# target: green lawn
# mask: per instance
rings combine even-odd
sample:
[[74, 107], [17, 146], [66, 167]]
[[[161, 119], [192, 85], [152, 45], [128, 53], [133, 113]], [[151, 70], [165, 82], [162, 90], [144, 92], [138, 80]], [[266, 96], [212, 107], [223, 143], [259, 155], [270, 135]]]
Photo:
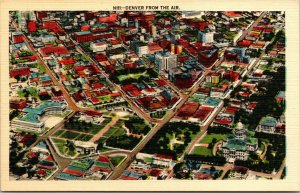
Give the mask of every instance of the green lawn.
[[261, 65], [260, 64], [259, 69], [264, 70], [272, 71], [273, 70], [272, 66], [266, 65]]
[[226, 139], [227, 137], [227, 135], [225, 134], [216, 134], [212, 133], [214, 134], [208, 134], [199, 142], [202, 143], [211, 143], [213, 138], [216, 138], [217, 140], [218, 141], [222, 139]]
[[67, 139], [68, 139], [72, 140], [76, 138], [81, 134], [79, 133], [78, 133], [70, 131], [67, 131], [63, 133], [60, 137]]
[[111, 136], [120, 136], [124, 134], [125, 134], [125, 130], [122, 128], [117, 128], [114, 133], [113, 132]]
[[119, 129], [115, 127], [111, 127], [107, 132], [105, 132], [103, 136], [109, 137], [117, 130]]
[[106, 96], [102, 96], [98, 97], [101, 101], [102, 102], [109, 102], [111, 100], [111, 96], [109, 95], [104, 95]]
[[62, 155], [66, 155], [65, 154], [67, 150], [64, 144], [60, 143], [57, 143], [55, 144], [59, 151]]
[[66, 143], [66, 140], [62, 139], [54, 138], [52, 138], [52, 141], [55, 143], [63, 144]]
[[101, 147], [99, 150], [100, 152], [104, 152], [108, 151], [115, 150], [115, 149], [107, 147]]
[[114, 156], [109, 158], [113, 165], [116, 166], [125, 159], [125, 156]]
[[148, 73], [146, 71], [144, 72], [132, 74], [120, 75], [117, 77], [120, 82], [124, 81], [125, 80], [130, 78], [137, 79], [141, 77], [142, 75], [147, 76], [149, 76], [145, 73]]
[[103, 143], [108, 139], [106, 137], [103, 137], [99, 138], [96, 142], [97, 144], [102, 143]]
[[52, 142], [53, 141], [55, 146], [56, 146], [58, 150], [61, 154], [66, 156], [73, 157], [77, 154], [79, 154], [75, 151], [69, 151], [65, 144], [66, 144], [66, 140], [62, 139], [52, 138]]
[[192, 154], [207, 156], [212, 156], [212, 150], [207, 148], [208, 147], [196, 146], [192, 152]]
[[66, 131], [62, 129], [57, 131], [51, 136], [59, 137], [57, 136], [59, 136]]
[[71, 93], [77, 92], [78, 90], [79, 89], [70, 85], [68, 85], [66, 86], [68, 91]]
[[45, 67], [41, 64], [40, 63], [36, 66], [39, 68], [39, 72], [40, 74], [44, 74], [46, 71]]
[[124, 123], [124, 121], [120, 119], [115, 123], [115, 125], [113, 126], [117, 127], [121, 127]]
[[76, 139], [76, 140], [83, 141], [90, 141], [88, 140], [92, 139], [93, 135], [85, 134], [80, 134]]

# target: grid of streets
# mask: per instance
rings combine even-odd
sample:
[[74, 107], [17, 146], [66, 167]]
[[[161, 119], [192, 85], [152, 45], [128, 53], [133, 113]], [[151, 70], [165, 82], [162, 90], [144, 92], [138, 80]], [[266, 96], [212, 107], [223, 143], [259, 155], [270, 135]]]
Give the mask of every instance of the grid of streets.
[[267, 12], [209, 11], [110, 12], [105, 11], [10, 11], [10, 31], [9, 92], [10, 114], [10, 180], [163, 180], [186, 179], [192, 180], [265, 179], [284, 179], [286, 175], [285, 160], [285, 13], [278, 11]]

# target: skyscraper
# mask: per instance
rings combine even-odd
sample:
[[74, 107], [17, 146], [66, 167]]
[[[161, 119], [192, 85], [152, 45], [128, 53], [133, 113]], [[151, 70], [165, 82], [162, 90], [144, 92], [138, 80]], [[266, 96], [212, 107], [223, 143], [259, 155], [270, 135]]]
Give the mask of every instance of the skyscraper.
[[159, 73], [163, 71], [167, 71], [172, 68], [177, 67], [177, 55], [173, 54], [172, 54], [169, 52], [157, 52], [155, 55], [155, 67], [156, 69]]

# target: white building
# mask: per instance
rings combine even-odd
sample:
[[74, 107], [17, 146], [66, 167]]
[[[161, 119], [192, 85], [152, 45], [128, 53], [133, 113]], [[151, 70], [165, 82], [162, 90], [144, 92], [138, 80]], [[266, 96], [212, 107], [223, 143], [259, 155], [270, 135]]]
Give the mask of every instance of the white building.
[[214, 32], [205, 32], [199, 31], [199, 41], [206, 43], [210, 43], [214, 42]]
[[91, 42], [90, 47], [93, 51], [94, 52], [99, 52], [103, 51], [107, 49], [107, 44], [104, 42], [100, 42], [94, 43], [96, 42]]
[[232, 162], [233, 162], [237, 159], [238, 160], [243, 160], [243, 161], [247, 160], [250, 154], [250, 152], [255, 152], [258, 148], [258, 143], [257, 139], [250, 136], [250, 132], [245, 129], [242, 123], [239, 122], [236, 127], [233, 131], [233, 135], [230, 135], [227, 139], [222, 142], [222, 146], [221, 148], [223, 156], [225, 157], [227, 161]]
[[177, 55], [173, 54], [173, 55], [169, 52], [157, 52], [155, 55], [155, 68], [159, 73], [163, 71], [170, 71], [168, 70], [177, 67]]
[[27, 114], [22, 117], [13, 119], [11, 122], [11, 126], [13, 130], [20, 129], [34, 132], [41, 133], [45, 131], [45, 122], [41, 119], [45, 116], [53, 114], [61, 114], [65, 111], [66, 107], [64, 104], [56, 102], [44, 102], [44, 103], [35, 108], [26, 108], [22, 110]]
[[204, 12], [202, 11], [183, 11], [181, 16], [183, 17], [181, 18], [201, 18], [204, 14]]
[[79, 141], [75, 141], [74, 144], [77, 152], [81, 154], [85, 154], [88, 155], [96, 152], [97, 146], [98, 145], [92, 142]]
[[56, 41], [57, 38], [53, 35], [48, 34], [46, 35], [45, 35], [41, 38], [43, 43], [47, 43]]
[[165, 167], [171, 167], [172, 165], [172, 161], [173, 161], [171, 156], [161, 155], [159, 154], [155, 154], [157, 155], [153, 156], [153, 160], [152, 164], [159, 165], [161, 165]]
[[277, 124], [277, 120], [275, 118], [268, 116], [264, 117], [260, 120], [260, 121], [256, 129], [257, 132], [271, 133], [271, 134], [275, 133], [275, 129]]

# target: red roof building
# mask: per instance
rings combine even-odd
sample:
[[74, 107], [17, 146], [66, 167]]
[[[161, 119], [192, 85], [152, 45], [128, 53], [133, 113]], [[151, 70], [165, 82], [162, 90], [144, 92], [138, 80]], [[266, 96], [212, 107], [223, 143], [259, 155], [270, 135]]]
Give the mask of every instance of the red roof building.
[[111, 13], [107, 15], [100, 16], [98, 19], [99, 22], [112, 22], [116, 21], [118, 15], [115, 13]]
[[239, 41], [237, 44], [240, 46], [245, 47], [249, 47], [252, 43], [252, 41], [248, 40], [241, 40], [243, 41]]
[[10, 76], [14, 78], [17, 76], [29, 76], [30, 74], [30, 69], [27, 67], [23, 68], [20, 68], [11, 70], [10, 72]]
[[199, 63], [206, 67], [207, 68], [212, 66], [218, 58], [218, 49], [213, 49], [211, 50], [207, 50], [201, 51], [198, 53], [199, 59]]
[[198, 118], [202, 121], [207, 120], [205, 119], [209, 116], [213, 109], [212, 107], [202, 106], [196, 111], [196, 112], [193, 116], [193, 117]]
[[37, 30], [37, 25], [36, 21], [29, 21], [27, 24], [28, 32], [36, 32]]
[[240, 74], [238, 73], [240, 72], [236, 72], [232, 70], [227, 70], [224, 75], [224, 79], [228, 80], [229, 81], [234, 82], [238, 80]]
[[54, 47], [45, 47], [40, 49], [40, 52], [43, 57], [46, 57], [52, 54], [63, 55], [65, 55], [69, 53], [68, 49], [64, 46], [60, 46], [56, 47], [52, 46]]
[[14, 44], [16, 44], [24, 42], [24, 38], [23, 34], [17, 34], [13, 35], [13, 40]]
[[10, 100], [10, 108], [13, 109], [18, 109], [20, 110], [25, 108], [27, 104], [26, 100], [18, 99], [14, 100]]
[[186, 119], [193, 115], [197, 110], [199, 106], [199, 103], [193, 102], [189, 102], [185, 104], [179, 109], [178, 114], [179, 117], [182, 117]]

